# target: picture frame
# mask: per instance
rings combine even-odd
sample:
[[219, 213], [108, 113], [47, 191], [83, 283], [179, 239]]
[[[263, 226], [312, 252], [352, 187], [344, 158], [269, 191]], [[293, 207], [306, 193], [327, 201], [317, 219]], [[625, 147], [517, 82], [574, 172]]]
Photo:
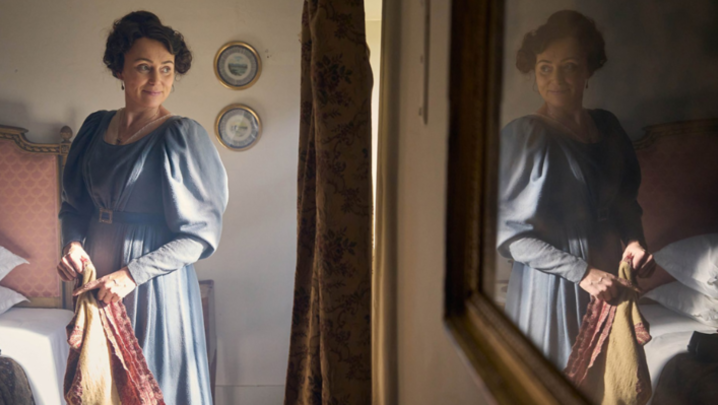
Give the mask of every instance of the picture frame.
[[504, 2], [500, 0], [455, 0], [452, 4], [449, 99], [450, 104], [448, 178], [446, 228], [445, 324], [459, 351], [470, 367], [478, 383], [497, 404], [588, 404], [587, 400], [568, 381], [530, 342], [496, 305], [486, 291], [486, 286], [493, 285], [495, 274], [487, 269], [494, 267], [496, 259], [496, 235], [498, 143], [494, 134], [498, 133], [503, 50]]
[[258, 115], [254, 110], [247, 106], [242, 104], [231, 104], [223, 109], [218, 115], [215, 122], [215, 133], [220, 143], [229, 150], [236, 151], [241, 151], [248, 150], [256, 144], [261, 135], [261, 121]]
[[217, 51], [214, 61], [214, 70], [217, 78], [223, 86], [233, 90], [241, 90], [249, 88], [257, 82], [261, 74], [262, 68], [261, 59], [257, 51], [250, 45], [244, 42], [238, 41], [234, 41], [225, 44]]

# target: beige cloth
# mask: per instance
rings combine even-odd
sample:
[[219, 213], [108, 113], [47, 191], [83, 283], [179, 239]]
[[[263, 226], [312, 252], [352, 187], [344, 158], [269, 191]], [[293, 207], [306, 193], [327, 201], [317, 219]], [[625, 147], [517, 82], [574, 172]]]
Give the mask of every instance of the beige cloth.
[[[75, 303], [75, 316], [67, 327], [68, 339], [70, 351], [64, 382], [64, 390], [65, 398], [70, 405], [164, 405], [162, 394], [157, 383], [149, 369], [135, 336], [124, 306], [121, 301], [113, 304], [106, 304], [98, 301], [95, 297], [95, 289], [79, 295]], [[82, 285], [95, 280], [96, 272], [92, 264], [86, 263], [83, 275]]]
[[[638, 293], [627, 288], [622, 288], [622, 295], [615, 306], [603, 301], [592, 299], [575, 343], [565, 371], [569, 379], [595, 404], [616, 405], [620, 404], [643, 405], [650, 399], [652, 393], [650, 377], [643, 347], [651, 338], [648, 329], [648, 324], [641, 315], [637, 305]], [[629, 262], [620, 262], [619, 277], [631, 281], [632, 276]]]

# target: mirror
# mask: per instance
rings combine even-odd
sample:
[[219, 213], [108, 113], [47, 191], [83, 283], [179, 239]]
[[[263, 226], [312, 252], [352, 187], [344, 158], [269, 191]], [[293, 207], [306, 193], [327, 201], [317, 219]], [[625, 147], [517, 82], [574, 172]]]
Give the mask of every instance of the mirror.
[[[519, 401], [573, 403], [606, 401], [607, 388], [577, 382], [575, 373], [566, 378], [564, 371], [574, 350], [574, 361], [582, 360], [575, 345], [580, 332], [599, 334], [600, 323], [589, 323], [592, 294], [614, 303], [624, 289], [617, 279], [619, 264], [627, 252], [633, 256], [633, 284], [642, 291], [631, 300], [641, 315], [631, 319], [635, 335], [644, 325], [654, 340], [634, 338], [644, 403], [652, 391], [655, 404], [681, 393], [675, 378], [682, 360], [695, 365], [696, 357], [682, 358], [694, 332], [716, 333], [710, 319], [716, 308], [713, 293], [691, 284], [699, 270], [669, 268], [672, 259], [710, 264], [715, 238], [700, 236], [718, 233], [718, 220], [712, 205], [718, 189], [718, 166], [712, 158], [718, 150], [718, 110], [714, 101], [718, 91], [718, 83], [713, 72], [718, 52], [715, 18], [717, 5], [709, 1], [683, 3], [558, 1], [542, 2], [511, 0], [480, 2], [453, 19], [452, 53], [457, 55], [452, 76], [452, 110], [447, 251], [447, 323], [473, 366], [499, 402]], [[706, 307], [688, 314], [686, 301], [704, 300]], [[607, 361], [603, 374], [625, 372]], [[607, 357], [604, 343], [589, 348]], [[655, 271], [648, 256], [655, 253]], [[670, 334], [673, 346], [666, 343]]]

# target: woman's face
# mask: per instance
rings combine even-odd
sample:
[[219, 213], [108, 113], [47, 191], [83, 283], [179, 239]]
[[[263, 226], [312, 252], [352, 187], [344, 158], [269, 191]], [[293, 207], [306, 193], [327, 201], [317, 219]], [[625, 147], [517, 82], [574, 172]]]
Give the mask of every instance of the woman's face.
[[547, 104], [551, 107], [565, 109], [573, 109], [582, 107], [583, 91], [590, 76], [587, 65], [587, 57], [585, 53], [580, 47], [577, 39], [568, 37], [552, 41], [542, 53], [538, 54], [535, 69], [536, 80], [539, 93]]
[[174, 64], [175, 58], [165, 47], [161, 42], [147, 38], [141, 38], [136, 41], [130, 50], [126, 53], [123, 71], [117, 77], [124, 81], [126, 103], [127, 107], [155, 108], [160, 106], [166, 99], [171, 91], [175, 76]]

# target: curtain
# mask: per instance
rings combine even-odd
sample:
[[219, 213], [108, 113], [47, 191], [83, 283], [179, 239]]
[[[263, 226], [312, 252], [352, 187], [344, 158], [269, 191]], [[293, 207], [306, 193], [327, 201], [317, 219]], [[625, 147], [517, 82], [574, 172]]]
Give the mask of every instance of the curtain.
[[363, 0], [305, 0], [302, 21], [302, 56], [298, 191], [298, 216], [297, 257], [289, 359], [286, 382], [285, 405], [306, 404], [369, 404], [371, 400], [371, 244], [372, 209], [371, 198], [371, 99], [372, 77], [365, 37]]

